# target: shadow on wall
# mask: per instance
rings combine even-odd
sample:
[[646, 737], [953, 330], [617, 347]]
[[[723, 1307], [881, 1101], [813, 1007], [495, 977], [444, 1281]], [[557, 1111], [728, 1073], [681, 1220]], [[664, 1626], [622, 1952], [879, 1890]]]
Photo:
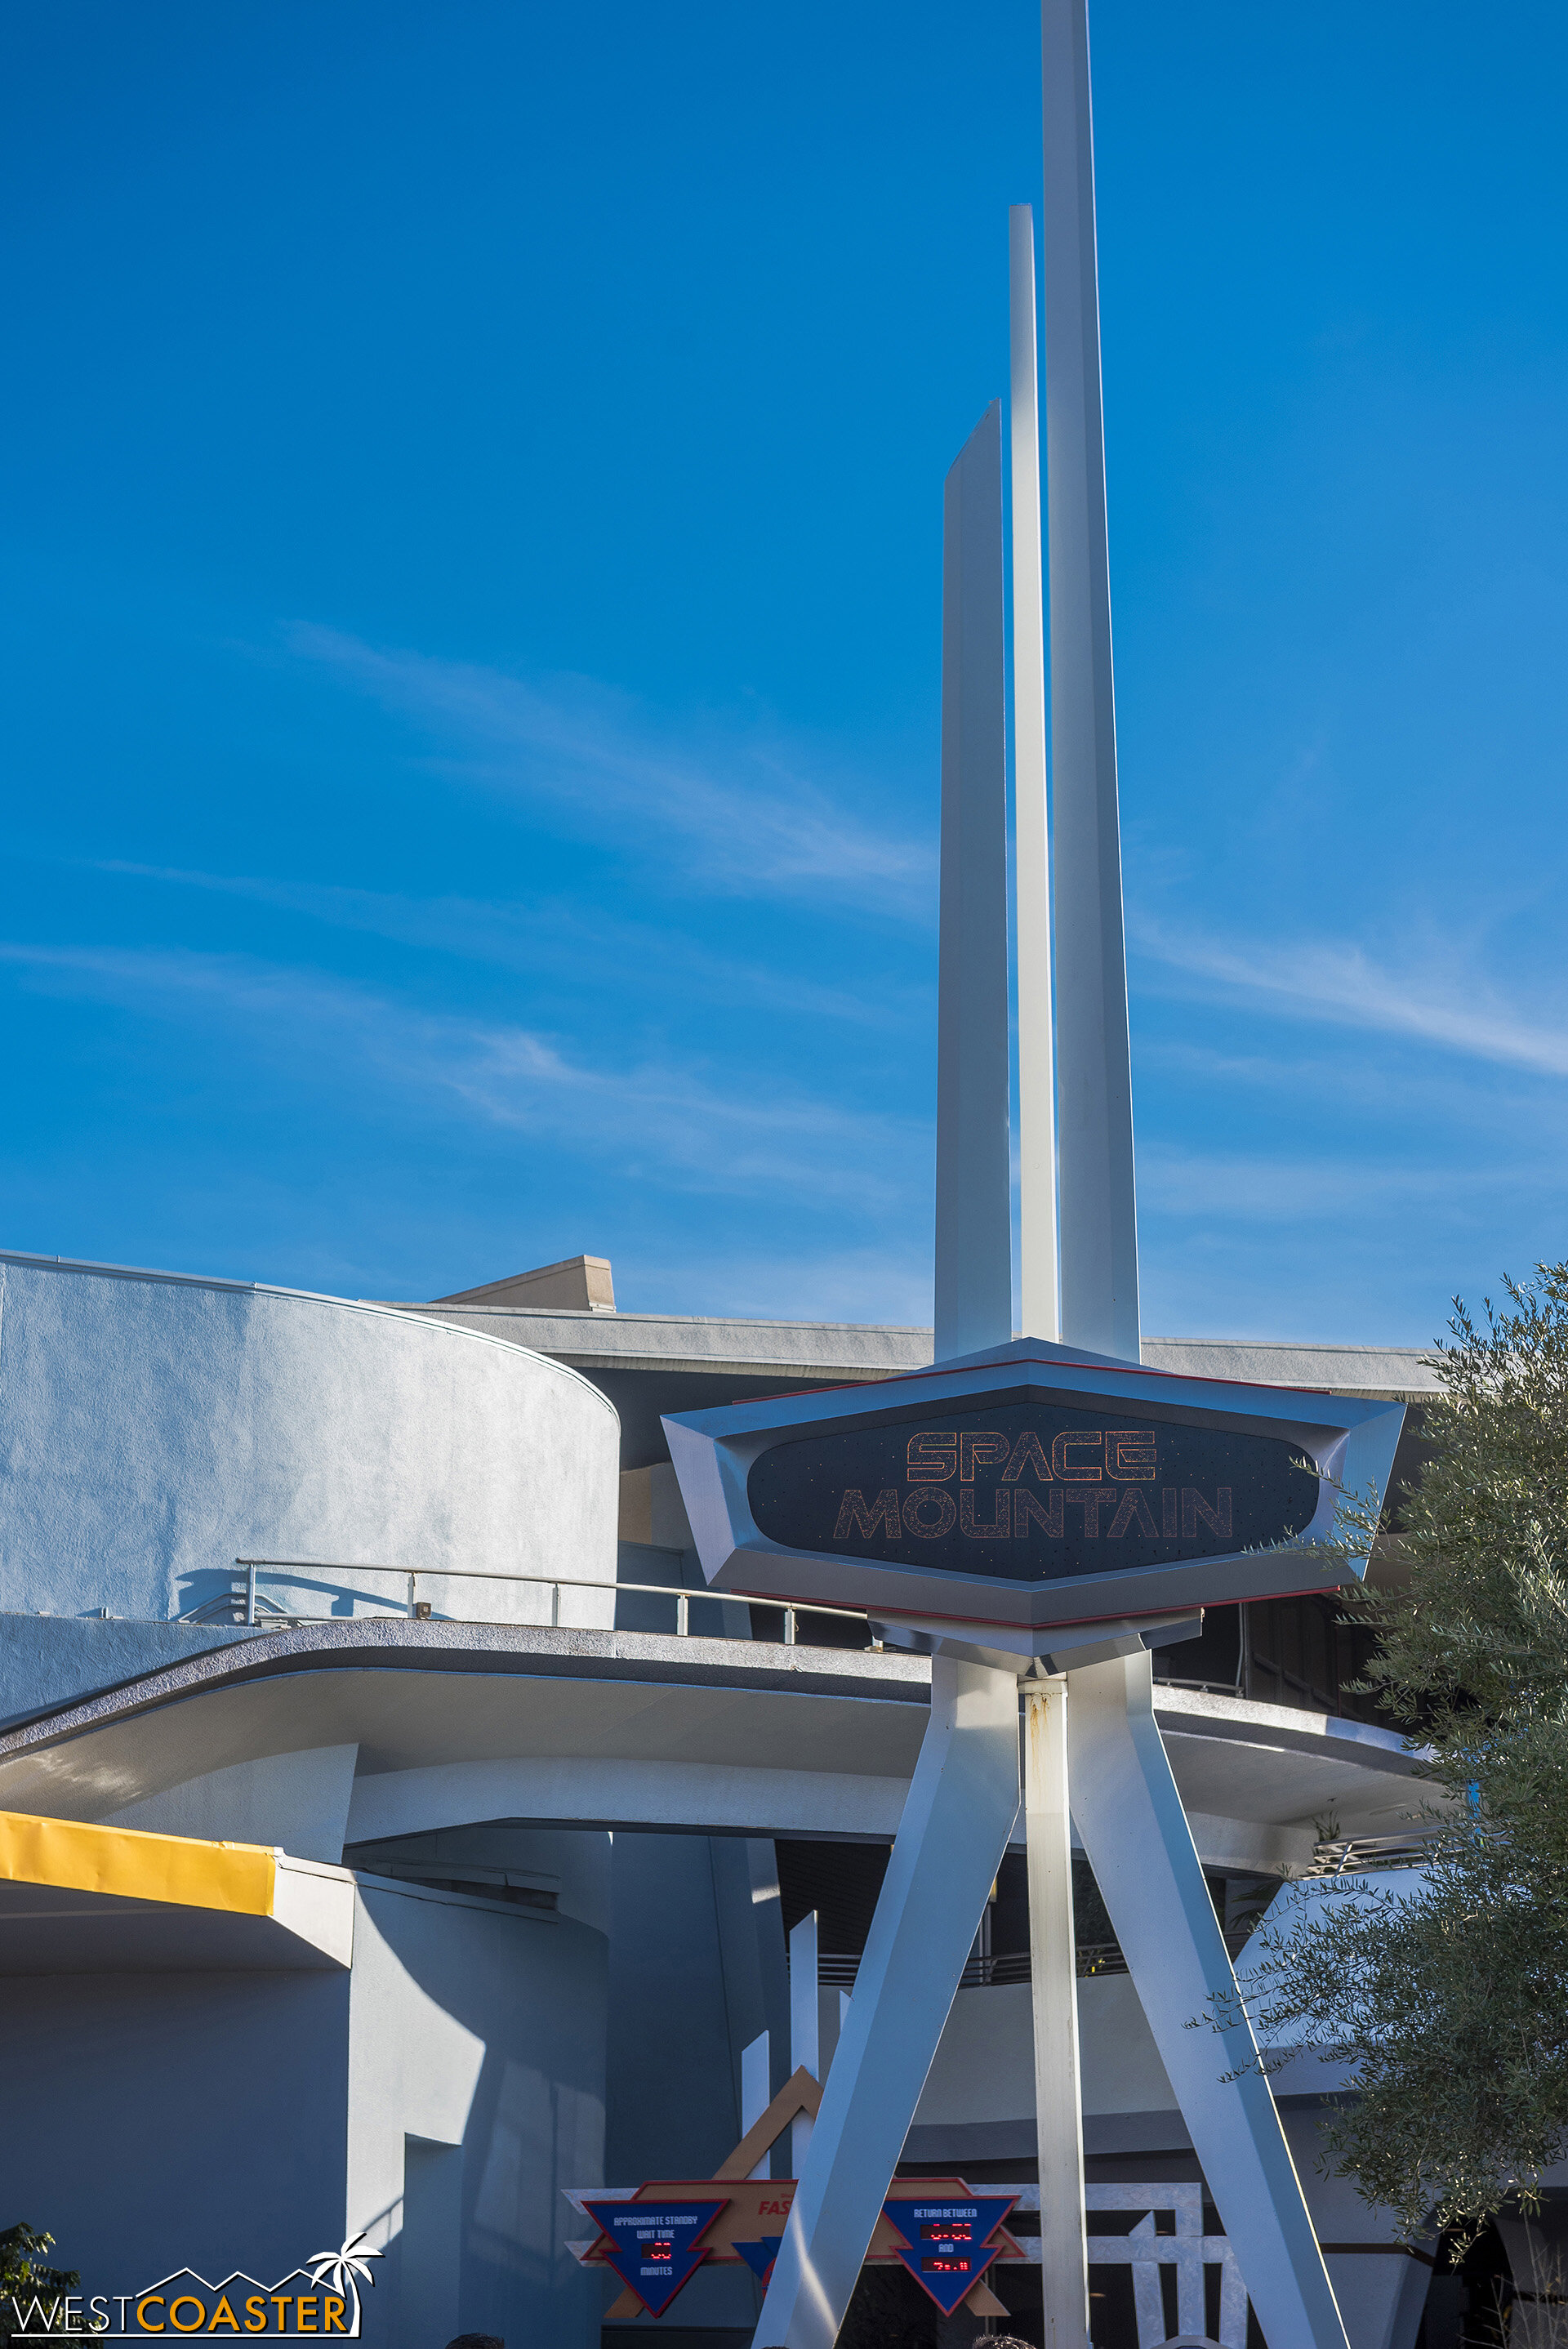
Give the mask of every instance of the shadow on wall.
[[366, 1885], [361, 1893], [370, 1930], [356, 1940], [354, 2106], [349, 2172], [365, 2196], [358, 2224], [382, 2209], [393, 2285], [366, 2338], [386, 2342], [446, 2341], [462, 2326], [573, 2349], [597, 2349], [603, 2281], [581, 2270], [564, 2245], [573, 2214], [560, 2190], [603, 2177], [607, 1956], [605, 1936], [558, 1912]]
[[[0, 1256], [0, 1422], [6, 1429], [5, 1475], [0, 1485], [0, 1609], [162, 1622], [230, 1594], [238, 1557], [317, 1562], [326, 1569], [292, 1609], [287, 1588], [269, 1593], [286, 1610], [325, 1614], [357, 1590], [379, 1608], [407, 1606], [408, 1572], [569, 1573], [593, 1582], [614, 1582], [619, 1423], [604, 1395], [573, 1371], [500, 1340], [413, 1314], [273, 1288]], [[475, 1619], [515, 1619], [503, 1583], [466, 1585], [460, 1610]]]

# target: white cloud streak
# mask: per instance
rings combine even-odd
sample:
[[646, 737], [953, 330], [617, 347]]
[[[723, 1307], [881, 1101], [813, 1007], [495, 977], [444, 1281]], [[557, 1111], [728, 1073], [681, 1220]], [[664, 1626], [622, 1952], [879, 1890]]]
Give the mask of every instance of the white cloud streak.
[[1568, 1025], [1549, 1025], [1525, 1016], [1491, 984], [1465, 968], [1458, 953], [1430, 954], [1418, 967], [1401, 972], [1380, 964], [1352, 941], [1310, 940], [1276, 947], [1222, 944], [1197, 934], [1140, 925], [1136, 939], [1142, 955], [1212, 989], [1249, 997], [1279, 1012], [1408, 1039], [1489, 1062], [1552, 1076], [1568, 1076]]
[[751, 1090], [715, 1086], [684, 1066], [596, 1067], [573, 1058], [548, 1036], [514, 1025], [424, 1014], [365, 989], [291, 967], [181, 950], [51, 947], [0, 941], [0, 961], [36, 986], [113, 1002], [139, 1015], [220, 1022], [286, 1067], [296, 1083], [325, 1076], [339, 1096], [366, 1081], [403, 1096], [449, 1099], [478, 1123], [525, 1132], [593, 1159], [614, 1156], [622, 1172], [697, 1192], [776, 1193], [846, 1199], [874, 1214], [903, 1205], [912, 1167], [925, 1168], [931, 1138], [920, 1122], [853, 1112], [761, 1075]]
[[1353, 1218], [1361, 1224], [1379, 1207], [1439, 1210], [1457, 1202], [1505, 1190], [1557, 1185], [1556, 1161], [1542, 1156], [1527, 1163], [1457, 1169], [1450, 1164], [1400, 1164], [1374, 1160], [1274, 1156], [1266, 1154], [1189, 1153], [1155, 1147], [1140, 1158], [1140, 1206], [1149, 1213], [1222, 1225], [1233, 1221], [1296, 1226]]
[[885, 987], [871, 997], [815, 982], [792, 970], [713, 953], [681, 934], [627, 920], [597, 907], [591, 916], [564, 903], [510, 904], [453, 896], [422, 898], [328, 884], [297, 882], [99, 860], [93, 870], [236, 898], [351, 931], [517, 973], [544, 970], [556, 981], [603, 980], [608, 975], [696, 989], [716, 998], [753, 1001], [810, 1018], [828, 1018], [880, 1029], [930, 1015], [929, 992], [906, 986]]
[[624, 1285], [628, 1295], [634, 1285], [640, 1309], [839, 1323], [868, 1323], [930, 1329], [933, 1308], [930, 1251], [916, 1238], [905, 1247], [848, 1248], [818, 1254], [771, 1255], [762, 1250], [728, 1250], [717, 1256], [706, 1252], [662, 1262], [633, 1252], [626, 1257]]
[[850, 896], [866, 913], [930, 922], [935, 910], [935, 848], [917, 829], [863, 823], [801, 771], [796, 759], [761, 733], [706, 745], [682, 741], [628, 697], [587, 679], [553, 679], [548, 690], [482, 666], [374, 647], [333, 629], [300, 624], [289, 633], [294, 651], [332, 669], [389, 709], [413, 718], [429, 735], [465, 746], [475, 780], [549, 799], [575, 829], [607, 848], [634, 837], [641, 853], [655, 850], [707, 888], [748, 896]]

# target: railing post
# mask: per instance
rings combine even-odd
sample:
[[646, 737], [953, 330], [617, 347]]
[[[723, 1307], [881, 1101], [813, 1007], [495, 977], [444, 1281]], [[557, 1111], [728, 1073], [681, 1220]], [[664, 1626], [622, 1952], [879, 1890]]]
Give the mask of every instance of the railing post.
[[796, 1634], [797, 1629], [795, 1609], [787, 1606], [784, 1611], [784, 1644], [792, 1645], [797, 1643]]
[[551, 1628], [559, 1628], [560, 1615], [561, 1585], [558, 1580], [552, 1583]]
[[256, 1586], [257, 1568], [253, 1560], [247, 1567], [246, 1614], [245, 1618], [246, 1625], [253, 1628], [256, 1625]]
[[686, 1594], [683, 1592], [677, 1596], [676, 1617], [676, 1637], [686, 1637], [688, 1633], [689, 1615], [689, 1601]]
[[410, 1571], [407, 1576], [407, 1612], [412, 1619], [416, 1603], [416, 1589], [417, 1577], [416, 1572]]

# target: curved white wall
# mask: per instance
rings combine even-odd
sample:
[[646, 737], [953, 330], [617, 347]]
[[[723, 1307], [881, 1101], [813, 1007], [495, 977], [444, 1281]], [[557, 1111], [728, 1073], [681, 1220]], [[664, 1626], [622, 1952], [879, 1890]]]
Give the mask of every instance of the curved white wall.
[[[340, 1615], [406, 1606], [410, 1568], [437, 1614], [503, 1620], [549, 1620], [550, 1592], [456, 1577], [458, 1568], [614, 1583], [619, 1425], [604, 1396], [573, 1371], [501, 1340], [394, 1310], [274, 1288], [0, 1255], [0, 1611], [163, 1619], [186, 1613], [229, 1588], [236, 1557], [316, 1560], [391, 1571], [302, 1574], [294, 1586], [262, 1585], [292, 1612]], [[561, 1622], [609, 1623], [612, 1605], [591, 1591], [561, 1593]]]

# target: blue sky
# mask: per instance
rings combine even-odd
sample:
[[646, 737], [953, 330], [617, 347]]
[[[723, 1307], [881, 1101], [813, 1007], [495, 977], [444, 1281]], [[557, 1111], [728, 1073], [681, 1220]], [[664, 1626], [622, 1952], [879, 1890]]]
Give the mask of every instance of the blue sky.
[[[14, 0], [5, 17], [7, 405], [0, 1243], [369, 1296], [424, 1298], [583, 1249], [611, 1256], [623, 1307], [919, 1320], [929, 1317], [941, 476], [1006, 371], [1006, 210], [1038, 177], [1037, 28], [1029, 5], [624, 7]], [[1563, 959], [1568, 621], [1568, 25], [1550, 5], [1272, 8], [1092, 0], [1110, 501], [1145, 1304], [1150, 1331], [1424, 1342], [1449, 1297], [1568, 1250], [1568, 985]]]

